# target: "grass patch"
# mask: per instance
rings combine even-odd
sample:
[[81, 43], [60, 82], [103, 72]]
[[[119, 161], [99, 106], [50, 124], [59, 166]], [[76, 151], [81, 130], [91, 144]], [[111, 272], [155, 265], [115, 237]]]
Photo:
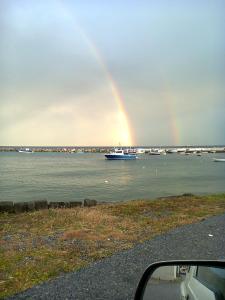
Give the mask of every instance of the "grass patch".
[[14, 215], [5, 213], [0, 215], [0, 297], [5, 297], [24, 290], [44, 281], [66, 272], [79, 269], [97, 260], [111, 255], [116, 252], [130, 248], [139, 243], [179, 226], [196, 222], [213, 215], [225, 213], [225, 194], [207, 196], [187, 196], [171, 197], [153, 200], [138, 200], [121, 203], [100, 205], [90, 208], [52, 209]]

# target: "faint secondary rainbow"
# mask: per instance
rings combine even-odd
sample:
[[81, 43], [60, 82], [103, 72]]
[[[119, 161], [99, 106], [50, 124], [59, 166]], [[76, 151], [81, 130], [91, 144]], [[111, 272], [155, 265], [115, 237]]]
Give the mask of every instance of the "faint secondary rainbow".
[[173, 145], [180, 145], [180, 136], [178, 120], [177, 120], [173, 103], [173, 95], [167, 87], [165, 91], [165, 95], [164, 97], [167, 111], [169, 118], [170, 129], [172, 136], [173, 141]]
[[119, 143], [124, 146], [130, 146], [134, 145], [134, 136], [132, 128], [130, 123], [128, 114], [126, 110], [123, 98], [120, 91], [104, 60], [99, 50], [84, 30], [78, 23], [76, 17], [76, 20], [69, 10], [62, 1], [59, 1], [60, 6], [63, 10], [66, 16], [72, 23], [76, 31], [78, 31], [80, 35], [84, 41], [87, 45], [90, 51], [102, 69], [108, 82], [111, 92], [118, 108], [118, 117], [117, 119], [119, 123], [119, 127], [117, 135], [118, 142], [117, 140], [115, 144]]

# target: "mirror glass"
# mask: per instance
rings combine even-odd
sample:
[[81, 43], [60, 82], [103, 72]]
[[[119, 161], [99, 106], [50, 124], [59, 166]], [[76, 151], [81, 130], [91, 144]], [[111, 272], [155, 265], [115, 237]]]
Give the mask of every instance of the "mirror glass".
[[172, 300], [225, 300], [225, 268], [198, 266], [172, 265], [174, 266], [166, 266], [160, 267], [156, 269], [149, 279], [146, 286], [144, 293], [143, 299], [145, 300], [149, 299]]

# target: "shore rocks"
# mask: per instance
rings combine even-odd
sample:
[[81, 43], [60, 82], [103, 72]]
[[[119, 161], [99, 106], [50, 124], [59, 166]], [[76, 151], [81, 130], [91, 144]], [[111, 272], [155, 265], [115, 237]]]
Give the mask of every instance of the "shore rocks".
[[14, 211], [15, 213], [19, 213], [27, 211], [28, 203], [26, 202], [17, 202], [19, 203], [14, 203]]
[[35, 209], [35, 202], [27, 202], [27, 211], [34, 211]]
[[69, 202], [70, 204], [70, 206], [71, 208], [76, 207], [81, 207], [82, 206], [82, 202], [80, 201], [73, 201]]
[[50, 208], [68, 208], [70, 207], [70, 203], [68, 202], [50, 202], [48, 206]]
[[88, 207], [95, 206], [97, 205], [97, 201], [96, 200], [88, 199], [84, 199], [84, 207]]
[[13, 202], [7, 201], [3, 201], [1, 202], [0, 203], [0, 212], [6, 212], [10, 213], [14, 212], [14, 209]]
[[41, 200], [33, 202], [35, 203], [35, 210], [46, 209], [48, 209], [48, 204], [47, 200]]
[[35, 203], [33, 202], [18, 202], [14, 203], [14, 211], [12, 212], [18, 213], [25, 212], [34, 211], [35, 209]]
[[86, 207], [90, 207], [98, 205], [96, 200], [89, 199], [85, 199], [83, 202], [79, 201], [68, 201], [70, 202], [58, 201], [60, 202], [54, 201], [49, 202], [46, 200], [42, 200], [27, 202], [20, 202], [2, 201], [0, 203], [0, 213], [5, 213], [3, 212], [12, 213], [16, 213], [31, 212], [35, 210], [49, 209], [66, 208], [82, 207], [82, 206]]

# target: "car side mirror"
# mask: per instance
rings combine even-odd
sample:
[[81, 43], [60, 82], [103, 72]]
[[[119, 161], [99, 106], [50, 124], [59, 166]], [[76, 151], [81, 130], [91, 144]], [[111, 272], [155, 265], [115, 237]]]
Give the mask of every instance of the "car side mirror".
[[155, 263], [149, 266], [144, 273], [138, 285], [134, 300], [210, 300], [225, 300], [225, 261], [203, 261], [199, 260], [193, 261], [185, 261], [168, 261]]

